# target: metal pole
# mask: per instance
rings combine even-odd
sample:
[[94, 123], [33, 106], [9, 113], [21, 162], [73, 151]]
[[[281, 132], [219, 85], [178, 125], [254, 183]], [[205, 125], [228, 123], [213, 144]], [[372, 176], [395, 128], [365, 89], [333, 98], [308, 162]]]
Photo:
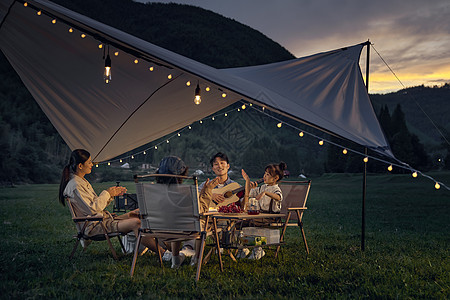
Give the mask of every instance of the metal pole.
[[[363, 181], [362, 202], [362, 217], [361, 238], [361, 250], [365, 252], [365, 206], [366, 194], [367, 172], [367, 162], [364, 162], [363, 173]], [[367, 93], [369, 92], [369, 72], [370, 50], [370, 42], [369, 40], [365, 43], [367, 51], [366, 66], [366, 81], [365, 81]], [[368, 151], [367, 147], [365, 147], [364, 152], [366, 157], [367, 157]]]

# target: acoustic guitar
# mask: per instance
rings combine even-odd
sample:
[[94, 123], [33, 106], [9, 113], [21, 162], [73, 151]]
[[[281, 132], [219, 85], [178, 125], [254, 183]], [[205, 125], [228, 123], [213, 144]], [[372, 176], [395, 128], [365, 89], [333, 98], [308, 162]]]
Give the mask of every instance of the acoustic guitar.
[[[215, 209], [219, 207], [220, 206], [226, 206], [232, 203], [237, 202], [240, 198], [244, 197], [245, 190], [245, 186], [240, 186], [237, 182], [233, 182], [221, 188], [216, 188], [212, 190], [213, 195], [214, 194], [222, 194], [225, 198], [226, 199], [222, 202], [218, 203], [214, 201], [210, 201], [210, 207], [211, 209]], [[260, 179], [255, 182], [258, 184], [264, 181], [264, 179]]]

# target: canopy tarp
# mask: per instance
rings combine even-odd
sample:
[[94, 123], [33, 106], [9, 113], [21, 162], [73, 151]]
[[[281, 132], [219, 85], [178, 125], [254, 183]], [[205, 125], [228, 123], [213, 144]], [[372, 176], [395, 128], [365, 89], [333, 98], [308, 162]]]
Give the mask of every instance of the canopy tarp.
[[[84, 148], [90, 151], [95, 161], [105, 161], [173, 132], [241, 100], [260, 105], [294, 119], [349, 140], [389, 156], [393, 156], [376, 117], [365, 87], [359, 66], [359, 59], [363, 44], [322, 53], [303, 58], [265, 65], [230, 69], [216, 69], [162, 48], [45, 0], [30, 0], [25, 7], [23, 1], [0, 0], [0, 48], [34, 98], [71, 149]], [[109, 52], [112, 62], [112, 80], [108, 85], [103, 81], [104, 59]], [[200, 105], [195, 105], [193, 99], [197, 83], [201, 89], [202, 101]]]

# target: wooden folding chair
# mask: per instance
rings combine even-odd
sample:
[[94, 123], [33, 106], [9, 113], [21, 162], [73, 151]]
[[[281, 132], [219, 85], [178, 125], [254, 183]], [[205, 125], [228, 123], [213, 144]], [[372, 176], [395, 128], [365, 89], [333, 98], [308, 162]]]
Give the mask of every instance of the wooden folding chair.
[[[138, 255], [138, 249], [143, 237], [151, 237], [156, 239], [156, 242], [170, 242], [183, 241], [197, 239], [201, 239], [200, 253], [197, 266], [196, 279], [198, 282], [200, 276], [205, 242], [207, 235], [212, 234], [212, 230], [208, 224], [209, 218], [207, 213], [204, 218], [204, 222], [201, 222], [202, 215], [199, 212], [198, 186], [196, 177], [192, 177], [169, 175], [172, 177], [188, 179], [194, 179], [194, 184], [166, 184], [146, 182], [136, 183], [136, 188], [141, 220], [141, 226], [138, 237], [130, 273], [130, 276], [133, 276]], [[167, 175], [161, 174], [154, 174], [138, 177], [167, 177]], [[158, 250], [159, 260], [163, 268], [163, 263], [161, 255]]]
[[[106, 240], [113, 255], [114, 259], [118, 259], [116, 252], [109, 238], [118, 237], [119, 242], [124, 253], [126, 253], [124, 246], [120, 237], [123, 234], [119, 233], [108, 233], [106, 228], [103, 222], [103, 215], [90, 216], [86, 217], [80, 217], [76, 216], [74, 208], [70, 198], [66, 198], [66, 201], [77, 229], [77, 234], [73, 237], [77, 239], [73, 249], [68, 259], [72, 259], [76, 251], [78, 246], [81, 242], [81, 240], [84, 240], [86, 246], [83, 246], [83, 251], [91, 241], [102, 241]], [[100, 225], [105, 233], [93, 236], [89, 236], [84, 233], [87, 226], [90, 222], [100, 222]]]
[[[281, 189], [283, 194], [283, 198], [281, 210], [281, 214], [286, 214], [287, 216], [283, 223], [276, 224], [272, 224], [272, 227], [282, 227], [284, 222], [288, 223], [287, 224], [282, 233], [281, 236], [285, 236], [285, 231], [287, 227], [292, 226], [298, 226], [300, 230], [303, 240], [307, 254], [309, 254], [309, 249], [307, 243], [302, 221], [303, 213], [307, 208], [306, 203], [309, 193], [311, 185], [311, 180], [306, 181], [281, 181], [279, 185]], [[278, 254], [280, 247], [278, 245], [276, 255]], [[297, 221], [295, 222], [289, 222], [291, 221]]]

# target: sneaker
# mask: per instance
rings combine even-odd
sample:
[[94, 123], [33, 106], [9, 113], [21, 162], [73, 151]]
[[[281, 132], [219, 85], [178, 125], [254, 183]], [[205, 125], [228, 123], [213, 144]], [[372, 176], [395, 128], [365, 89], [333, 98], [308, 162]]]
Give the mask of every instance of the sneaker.
[[93, 240], [86, 240], [82, 238], [80, 239], [80, 243], [83, 249], [86, 249], [92, 241]]
[[195, 255], [195, 250], [187, 248], [184, 248], [179, 252], [182, 253], [187, 257], [191, 257]]
[[242, 248], [244, 249], [240, 249], [236, 257], [237, 258], [239, 259], [244, 258], [250, 253], [250, 250], [247, 248]]
[[162, 257], [163, 261], [171, 261], [172, 259], [172, 255], [171, 251], [167, 250], [166, 250], [163, 255]]
[[172, 256], [172, 264], [171, 268], [174, 269], [178, 269], [181, 265], [185, 259], [185, 255], [183, 253], [179, 253], [179, 255], [177, 256]]
[[196, 266], [198, 262], [198, 260], [197, 256], [193, 255], [195, 256], [192, 256], [190, 263], [190, 266]]
[[248, 258], [248, 259], [257, 260], [261, 259], [265, 254], [265, 251], [260, 247], [255, 247], [252, 252]]

